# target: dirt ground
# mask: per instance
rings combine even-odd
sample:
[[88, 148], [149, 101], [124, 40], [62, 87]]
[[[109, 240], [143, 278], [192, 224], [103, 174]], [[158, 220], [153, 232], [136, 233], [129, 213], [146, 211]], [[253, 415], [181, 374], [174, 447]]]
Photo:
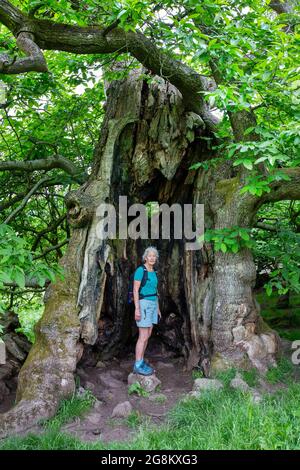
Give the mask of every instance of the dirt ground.
[[[186, 371], [183, 365], [183, 359], [151, 354], [151, 357], [145, 357], [146, 361], [155, 369], [155, 375], [161, 382], [158, 390], [151, 392], [148, 397], [139, 396], [135, 393], [128, 395], [128, 377], [132, 370], [134, 362], [134, 354], [130, 354], [122, 359], [114, 359], [109, 362], [100, 363], [97, 367], [78, 367], [76, 374], [76, 380], [78, 392], [88, 389], [96, 397], [97, 401], [90, 411], [80, 418], [76, 418], [72, 421], [62, 426], [61, 431], [71, 434], [83, 441], [95, 441], [100, 440], [104, 442], [119, 441], [129, 441], [135, 437], [136, 431], [134, 424], [136, 420], [141, 421], [146, 420], [150, 423], [158, 425], [163, 423], [169, 410], [182, 398], [192, 390], [194, 381], [191, 371]], [[131, 426], [126, 418], [112, 418], [112, 413], [116, 405], [129, 401], [135, 414], [130, 416]], [[273, 393], [287, 386], [280, 383], [271, 385], [261, 378], [256, 387], [257, 393]], [[15, 387], [0, 405], [0, 413], [4, 413], [13, 406], [15, 398]], [[284, 355], [289, 358], [291, 353], [291, 341], [282, 341]], [[299, 367], [294, 367], [294, 381], [300, 381]], [[39, 425], [30, 430], [37, 434], [43, 431]], [[12, 385], [16, 387], [16, 383]]]
[[[135, 393], [128, 395], [128, 376], [132, 371], [134, 360], [134, 355], [122, 359], [114, 359], [101, 367], [89, 367], [77, 369], [76, 376], [77, 385], [90, 390], [97, 399], [93, 408], [84, 416], [62, 426], [61, 431], [71, 434], [84, 441], [95, 441], [100, 439], [105, 442], [130, 440], [134, 438], [136, 430], [128, 424], [126, 418], [112, 418], [112, 412], [117, 404], [129, 401], [134, 411], [138, 413], [138, 421], [147, 419], [154, 424], [161, 424], [165, 420], [167, 412], [175, 405], [177, 401], [191, 391], [193, 386], [192, 372], [184, 370], [182, 358], [166, 358], [157, 355], [150, 358], [145, 357], [146, 361], [154, 368], [156, 377], [162, 382], [158, 390], [150, 393], [148, 397], [139, 396]], [[15, 390], [0, 404], [0, 413], [5, 412], [13, 406], [15, 395]], [[42, 430], [38, 425], [30, 431], [38, 434]]]
[[83, 371], [78, 370], [81, 385], [86, 388], [90, 388], [95, 397], [100, 401], [85, 417], [63, 427], [62, 429], [77, 436], [83, 440], [96, 440], [100, 437], [102, 441], [120, 441], [134, 438], [136, 431], [126, 424], [126, 418], [111, 418], [112, 412], [117, 404], [129, 401], [134, 411], [139, 413], [140, 419], [148, 418], [151, 423], [160, 424], [164, 421], [167, 412], [174, 406], [177, 401], [191, 391], [193, 384], [192, 373], [184, 371], [180, 360], [160, 357], [145, 358], [150, 365], [155, 369], [155, 374], [160, 381], [159, 391], [150, 392], [149, 397], [138, 396], [136, 393], [128, 395], [128, 376], [132, 371], [135, 356], [121, 360], [115, 360], [104, 368], [87, 368]]

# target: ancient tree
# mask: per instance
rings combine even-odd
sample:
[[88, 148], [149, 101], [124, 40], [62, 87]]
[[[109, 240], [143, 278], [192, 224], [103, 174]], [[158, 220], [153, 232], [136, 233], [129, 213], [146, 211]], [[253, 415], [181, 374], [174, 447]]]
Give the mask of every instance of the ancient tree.
[[[139, 31], [125, 30], [118, 18], [113, 24], [80, 26], [60, 23], [37, 16], [37, 10], [25, 13], [6, 0], [0, 3], [0, 20], [13, 34], [24, 57], [0, 56], [0, 70], [4, 75], [34, 71], [47, 72], [47, 65], [43, 50], [67, 51], [77, 54], [110, 54], [117, 51], [129, 53], [141, 64], [124, 77], [107, 83], [105, 117], [95, 151], [92, 172], [79, 189], [68, 193], [65, 198], [72, 235], [61, 263], [65, 270], [65, 280], [51, 283], [46, 290], [44, 315], [36, 327], [36, 340], [20, 373], [16, 406], [0, 418], [1, 435], [28, 428], [40, 418], [53, 416], [61, 398], [70, 396], [75, 389], [74, 376], [76, 365], [91, 345], [98, 345], [98, 359], [116, 356], [132, 339], [132, 313], [126, 303], [129, 274], [137, 263], [144, 248], [151, 243], [157, 246], [161, 254], [159, 269], [161, 281], [160, 294], [164, 321], [160, 340], [184, 357], [188, 368], [201, 367], [206, 376], [229, 366], [256, 367], [262, 372], [275, 363], [280, 343], [276, 334], [263, 323], [253, 292], [256, 270], [250, 247], [241, 241], [240, 250], [217, 249], [207, 240], [201, 250], [188, 251], [185, 239], [155, 240], [112, 239], [98, 240], [96, 228], [101, 218], [96, 209], [101, 203], [108, 202], [118, 208], [120, 195], [126, 195], [129, 204], [155, 201], [159, 204], [205, 204], [205, 228], [217, 232], [240, 227], [243, 240], [248, 241], [247, 230], [253, 226], [258, 209], [265, 203], [286, 199], [299, 199], [300, 170], [296, 167], [281, 168], [282, 178], [269, 179], [268, 191], [255, 193], [243, 190], [251, 174], [252, 166], [234, 163], [244, 152], [243, 143], [259, 145], [261, 137], [254, 131], [257, 125], [256, 108], [231, 107], [227, 114], [230, 131], [221, 136], [222, 118], [213, 113], [203, 93], [217, 90], [225, 81], [216, 55], [209, 60], [210, 75], [204, 76], [157, 45], [154, 39]], [[195, 15], [192, 19], [195, 29], [210, 41], [211, 29]], [[181, 18], [194, 12], [188, 2], [173, 2]], [[263, 159], [257, 166], [259, 175], [267, 179], [272, 172]], [[227, 158], [229, 145], [235, 145], [234, 158]]]

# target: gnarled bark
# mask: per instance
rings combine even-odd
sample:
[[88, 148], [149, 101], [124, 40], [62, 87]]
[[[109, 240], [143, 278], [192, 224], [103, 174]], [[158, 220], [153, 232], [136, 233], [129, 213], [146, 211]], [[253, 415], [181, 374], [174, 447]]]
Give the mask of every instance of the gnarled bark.
[[78, 190], [67, 195], [68, 220], [73, 228], [71, 240], [61, 263], [66, 268], [66, 278], [48, 286], [45, 297], [45, 313], [36, 328], [36, 341], [20, 373], [16, 407], [0, 418], [0, 437], [28, 428], [40, 419], [54, 415], [60, 400], [74, 392], [74, 374], [77, 361], [89, 355], [92, 363], [133, 349], [136, 330], [133, 313], [126, 303], [129, 275], [140, 260], [143, 250], [151, 243], [159, 249], [160, 304], [164, 317], [157, 334], [158, 339], [175, 354], [183, 356], [189, 369], [199, 365], [207, 376], [212, 369], [232, 365], [256, 366], [263, 370], [273, 361], [277, 343], [269, 331], [262, 337], [258, 310], [252, 292], [255, 270], [250, 252], [245, 250], [235, 255], [214, 253], [208, 244], [200, 250], [191, 251], [185, 250], [187, 239], [139, 239], [99, 239], [96, 228], [101, 220], [96, 208], [102, 203], [111, 202], [117, 210], [120, 195], [128, 196], [128, 204], [155, 201], [168, 204], [205, 203], [206, 226], [220, 228], [234, 225], [249, 226], [257, 201], [252, 197], [241, 197], [236, 191], [241, 183], [228, 166], [222, 165], [213, 172], [189, 171], [190, 164], [210, 158], [211, 152], [202, 136], [209, 136], [200, 116], [186, 111], [181, 95], [174, 86], [159, 77], [148, 85], [141, 77], [141, 69], [130, 73], [128, 79], [112, 82], [107, 90], [107, 111], [95, 153], [94, 165], [88, 181]]

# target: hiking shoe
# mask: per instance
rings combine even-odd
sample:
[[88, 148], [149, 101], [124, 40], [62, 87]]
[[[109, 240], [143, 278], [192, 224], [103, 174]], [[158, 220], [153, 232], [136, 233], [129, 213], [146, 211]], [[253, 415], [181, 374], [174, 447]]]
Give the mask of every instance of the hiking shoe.
[[151, 371], [152, 374], [154, 370], [148, 363], [147, 363], [143, 360], [142, 366], [145, 370], [150, 371]]
[[143, 364], [139, 366], [134, 365], [133, 372], [138, 374], [146, 376], [151, 375], [152, 375], [153, 371], [149, 370], [149, 369], [144, 367], [144, 364]]

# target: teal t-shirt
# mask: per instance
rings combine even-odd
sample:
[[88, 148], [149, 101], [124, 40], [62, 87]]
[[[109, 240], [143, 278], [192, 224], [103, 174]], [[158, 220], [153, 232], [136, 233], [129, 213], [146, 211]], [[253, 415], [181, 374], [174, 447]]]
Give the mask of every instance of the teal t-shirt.
[[[148, 279], [143, 287], [141, 288], [140, 293], [144, 295], [155, 293], [156, 293], [157, 289], [158, 282], [156, 272], [154, 271], [148, 271]], [[134, 280], [141, 281], [143, 277], [143, 267], [141, 266], [136, 269], [136, 270], [134, 274]], [[150, 300], [157, 301], [157, 296], [149, 296], [145, 299]]]

